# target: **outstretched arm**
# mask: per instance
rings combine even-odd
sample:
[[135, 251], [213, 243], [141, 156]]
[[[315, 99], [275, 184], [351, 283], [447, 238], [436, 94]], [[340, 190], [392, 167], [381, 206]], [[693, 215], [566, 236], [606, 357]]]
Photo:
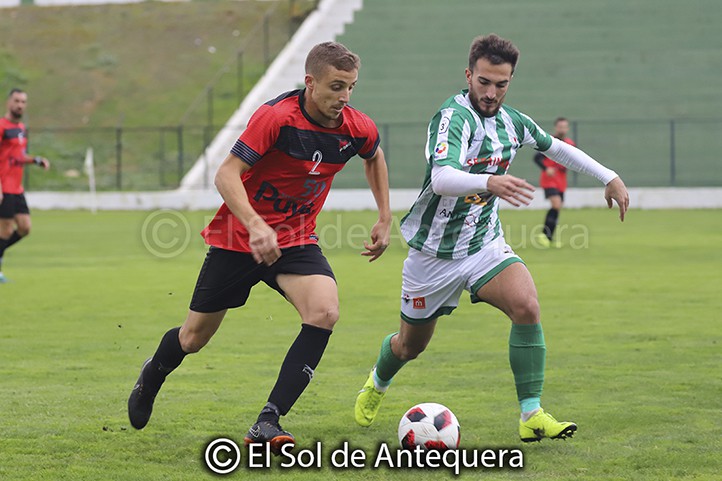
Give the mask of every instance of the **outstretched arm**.
[[391, 214], [389, 203], [389, 188], [388, 171], [384, 155], [382, 150], [379, 146], [372, 158], [364, 159], [364, 167], [367, 180], [376, 202], [379, 214], [378, 220], [371, 230], [371, 244], [364, 240], [365, 251], [361, 254], [370, 257], [369, 262], [373, 261], [380, 257], [388, 246], [390, 241]]
[[605, 194], [605, 198], [609, 207], [612, 208], [612, 200], [616, 201], [619, 207], [620, 215], [620, 219], [622, 222], [629, 205], [629, 195], [625, 185], [619, 176], [612, 170], [605, 167], [601, 164], [579, 149], [559, 140], [554, 138], [551, 146], [547, 151], [543, 152], [546, 156], [559, 163], [575, 171], [589, 175], [597, 179], [606, 185]]

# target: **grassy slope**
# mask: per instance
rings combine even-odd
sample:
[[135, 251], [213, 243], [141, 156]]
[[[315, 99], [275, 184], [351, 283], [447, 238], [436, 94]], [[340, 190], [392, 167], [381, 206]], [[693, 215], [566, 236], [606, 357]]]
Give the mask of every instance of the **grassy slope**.
[[[176, 125], [193, 100], [216, 73], [235, 53], [244, 38], [260, 21], [273, 2], [220, 0], [180, 3], [146, 2], [141, 4], [3, 9], [0, 18], [0, 64], [12, 67], [0, 81], [2, 91], [18, 84], [29, 90], [31, 103], [28, 114], [33, 126], [115, 126], [121, 123], [128, 126]], [[257, 76], [261, 55], [249, 55], [249, 74]], [[234, 98], [217, 106], [219, 118], [232, 112]], [[200, 110], [189, 122], [197, 124], [205, 123], [205, 110]], [[288, 2], [283, 1], [277, 13], [282, 18], [288, 18]], [[288, 33], [279, 28], [275, 34]], [[215, 47], [215, 53], [209, 53], [209, 47]]]
[[[36, 212], [33, 236], [7, 252], [4, 270], [15, 282], [0, 286], [0, 364], [1, 448], [0, 478], [19, 480], [71, 479], [75, 480], [212, 479], [198, 461], [203, 447], [209, 438], [226, 434], [239, 441], [270, 390], [281, 359], [298, 328], [294, 311], [266, 286], [257, 286], [247, 308], [231, 312], [219, 333], [201, 354], [188, 358], [163, 389], [151, 424], [141, 433], [129, 429], [124, 402], [142, 361], [152, 352], [165, 329], [181, 323], [204, 251], [197, 233], [210, 213], [183, 214], [191, 236], [186, 250], [176, 258], [154, 258], [144, 246], [142, 230], [149, 213]], [[718, 321], [720, 245], [717, 211], [633, 211], [623, 225], [607, 210], [566, 211], [561, 219], [568, 225], [564, 250], [541, 251], [528, 246], [531, 229], [541, 220], [539, 212], [503, 212], [502, 217], [510, 242], [529, 265], [539, 289], [548, 348], [548, 366], [544, 400], [551, 413], [580, 423], [580, 433], [571, 441], [524, 446], [527, 466], [523, 472], [466, 472], [461, 479], [609, 480], [720, 479], [722, 427], [719, 422], [719, 347], [722, 337]], [[517, 446], [515, 396], [506, 358], [507, 324], [502, 315], [486, 306], [470, 306], [465, 296], [454, 315], [443, 319], [429, 351], [400, 373], [374, 426], [365, 430], [353, 425], [352, 401], [376, 355], [382, 336], [396, 327], [401, 263], [406, 253], [397, 238], [382, 261], [368, 266], [358, 255], [359, 234], [374, 221], [371, 213], [326, 213], [320, 220], [329, 258], [339, 279], [342, 318], [312, 385], [284, 424], [306, 445], [320, 438], [330, 450], [344, 440], [371, 452], [379, 441], [394, 442], [399, 415], [414, 402], [433, 401], [448, 404], [461, 420], [464, 446]], [[389, 479], [439, 479], [439, 472], [371, 471], [239, 471], [232, 479]], [[172, 242], [171, 233], [161, 230], [161, 242]], [[586, 239], [587, 248], [572, 249]], [[184, 227], [174, 233], [184, 239]]]

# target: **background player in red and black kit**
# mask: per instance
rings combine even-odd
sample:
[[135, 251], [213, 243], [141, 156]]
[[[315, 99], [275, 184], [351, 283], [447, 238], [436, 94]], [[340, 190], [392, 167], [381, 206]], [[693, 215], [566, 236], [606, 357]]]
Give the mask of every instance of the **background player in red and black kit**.
[[[544, 188], [545, 198], [550, 201], [551, 206], [546, 215], [544, 229], [543, 233], [538, 236], [539, 243], [545, 247], [550, 247], [557, 224], [559, 215], [564, 199], [564, 194], [567, 188], [567, 168], [548, 158], [540, 153], [536, 153], [534, 157], [534, 162], [540, 167], [542, 171], [540, 175], [540, 187]], [[567, 119], [563, 117], [559, 117], [555, 121], [554, 125], [555, 129], [553, 136], [575, 147], [576, 145], [573, 140], [567, 136], [569, 129], [569, 123]]]
[[23, 173], [25, 164], [34, 163], [41, 166], [47, 170], [50, 166], [48, 160], [42, 157], [31, 157], [27, 155], [27, 132], [25, 126], [21, 121], [27, 104], [27, 93], [16, 88], [11, 90], [7, 98], [5, 117], [0, 118], [0, 283], [6, 283], [7, 279], [2, 272], [2, 261], [5, 250], [29, 234], [31, 227], [30, 212], [24, 195], [23, 180]]
[[154, 399], [167, 375], [179, 366], [185, 355], [200, 350], [216, 332], [227, 310], [244, 305], [252, 286], [262, 281], [282, 294], [300, 313], [302, 324], [300, 333], [289, 349], [267, 403], [246, 436], [245, 442], [269, 442], [276, 453], [285, 444], [294, 442], [294, 437], [279, 426], [279, 416], [286, 415], [309, 383], [322, 356], [338, 316], [338, 293], [333, 273], [318, 244], [315, 229], [316, 217], [326, 198], [333, 178], [356, 153], [364, 159], [366, 176], [379, 210], [379, 221], [372, 227], [370, 244], [365, 241], [366, 254], [372, 262], [383, 253], [389, 242], [391, 217], [388, 200], [388, 174], [376, 126], [369, 117], [347, 105], [358, 76], [359, 58], [339, 43], [328, 42], [314, 46], [306, 60], [305, 89], [288, 92], [260, 107], [250, 119], [248, 126], [218, 170], [215, 183], [225, 202], [202, 234], [210, 247], [199, 275], [185, 323], [165, 333], [154, 356], [145, 363], [128, 402], [130, 422], [135, 428], [142, 429], [150, 418]]

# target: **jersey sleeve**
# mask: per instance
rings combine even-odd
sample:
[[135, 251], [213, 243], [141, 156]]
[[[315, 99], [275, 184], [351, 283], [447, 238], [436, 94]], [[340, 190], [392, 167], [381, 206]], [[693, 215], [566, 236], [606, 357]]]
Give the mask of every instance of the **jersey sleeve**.
[[358, 152], [361, 157], [365, 159], [370, 159], [375, 155], [380, 143], [380, 137], [377, 126], [372, 119], [366, 117], [366, 131], [364, 135], [367, 139]]
[[538, 151], [544, 151], [548, 150], [552, 143], [552, 137], [540, 127], [527, 115], [520, 113], [520, 117], [523, 128], [523, 137], [522, 144], [531, 146]]
[[446, 108], [439, 111], [432, 119], [429, 125], [426, 148], [426, 158], [428, 163], [442, 166], [447, 165], [457, 169], [462, 169], [469, 145], [469, 141], [471, 134], [471, 127], [468, 120], [453, 108]]
[[251, 117], [247, 127], [236, 142], [231, 151], [232, 154], [238, 157], [251, 166], [260, 160], [275, 144], [280, 132], [280, 125], [276, 113], [271, 105], [263, 104]]

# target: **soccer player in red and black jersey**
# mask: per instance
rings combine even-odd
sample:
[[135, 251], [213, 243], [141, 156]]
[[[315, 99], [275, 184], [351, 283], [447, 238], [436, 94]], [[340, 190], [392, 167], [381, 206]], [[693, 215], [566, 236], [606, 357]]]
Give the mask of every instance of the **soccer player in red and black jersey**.
[[0, 118], [0, 283], [6, 283], [7, 279], [2, 272], [2, 261], [5, 250], [29, 234], [31, 227], [30, 212], [24, 195], [23, 180], [24, 165], [33, 162], [47, 170], [49, 166], [48, 160], [42, 157], [31, 157], [27, 155], [27, 132], [25, 126], [21, 120], [27, 104], [27, 93], [14, 87], [10, 92], [7, 98], [5, 117]]
[[[567, 168], [546, 157], [540, 153], [536, 153], [534, 157], [534, 162], [541, 168], [540, 181], [540, 185], [544, 190], [545, 198], [550, 201], [551, 206], [546, 215], [544, 229], [543, 233], [539, 234], [537, 239], [540, 244], [545, 247], [550, 247], [557, 224], [559, 215], [564, 199], [564, 194], [567, 188]], [[569, 120], [563, 117], [558, 117], [554, 123], [555, 131], [553, 135], [558, 139], [563, 141], [572, 146], [576, 146], [573, 140], [567, 136], [569, 131]]]
[[285, 444], [294, 442], [293, 436], [279, 426], [279, 416], [286, 415], [312, 379], [338, 317], [338, 293], [333, 273], [319, 246], [315, 232], [316, 218], [327, 196], [334, 176], [356, 153], [364, 159], [366, 176], [378, 207], [379, 216], [363, 252], [372, 262], [381, 255], [389, 244], [391, 219], [388, 197], [388, 173], [376, 126], [369, 117], [347, 104], [358, 79], [359, 58], [340, 43], [326, 42], [315, 46], [306, 57], [305, 89], [288, 92], [260, 107], [218, 170], [214, 182], [225, 202], [202, 234], [210, 247], [199, 275], [185, 324], [166, 333], [153, 357], [146, 361], [128, 402], [130, 422], [135, 428], [142, 429], [150, 419], [154, 399], [167, 375], [177, 367], [186, 355], [200, 350], [216, 332], [227, 310], [244, 305], [253, 286], [262, 281], [283, 295], [297, 310], [301, 318], [301, 331], [288, 351], [266, 405], [245, 437], [245, 442], [268, 442], [275, 453]]

